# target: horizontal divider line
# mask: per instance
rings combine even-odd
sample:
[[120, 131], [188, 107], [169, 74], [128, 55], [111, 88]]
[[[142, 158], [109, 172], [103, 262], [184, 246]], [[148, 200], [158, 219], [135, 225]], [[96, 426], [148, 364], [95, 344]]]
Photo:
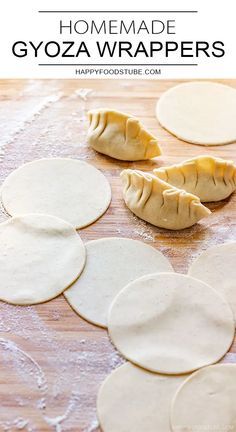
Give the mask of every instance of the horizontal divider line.
[[198, 66], [198, 64], [194, 63], [188, 63], [190, 64], [184, 63], [174, 63], [154, 64], [113, 64], [115, 63], [109, 64], [82, 64], [60, 63], [39, 63], [38, 66], [131, 66], [129, 67], [138, 66]]
[[69, 11], [44, 10], [39, 10], [38, 13], [102, 13], [100, 14], [105, 13], [198, 13], [198, 11], [194, 10], [185, 10], [179, 11], [181, 10], [174, 11], [170, 10], [170, 11], [165, 10], [161, 11], [162, 10], [156, 11], [76, 11], [70, 10], [72, 11], [67, 10]]

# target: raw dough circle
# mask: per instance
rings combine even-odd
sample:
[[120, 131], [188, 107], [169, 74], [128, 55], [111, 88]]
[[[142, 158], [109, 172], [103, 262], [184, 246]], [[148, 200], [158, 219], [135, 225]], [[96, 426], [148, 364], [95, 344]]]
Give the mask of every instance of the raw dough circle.
[[172, 267], [167, 258], [154, 248], [140, 241], [124, 238], [103, 238], [103, 239], [91, 241], [86, 244], [87, 254], [86, 266], [81, 276], [64, 294], [66, 298], [74, 310], [87, 320], [99, 326], [106, 327], [108, 311], [111, 303], [117, 294], [130, 282], [144, 275], [158, 271], [173, 271]]
[[236, 124], [235, 120], [236, 104], [236, 89], [222, 84], [210, 82], [189, 82], [173, 87], [163, 94], [157, 103], [156, 114], [159, 121], [162, 126], [174, 135], [183, 140], [192, 143], [204, 145], [218, 145], [230, 143], [236, 140]]
[[170, 376], [155, 374], [144, 370], [127, 362], [123, 365], [115, 370], [106, 379], [102, 385], [99, 392], [97, 402], [97, 411], [100, 424], [104, 432], [170, 432], [169, 417], [169, 412], [171, 401], [176, 391], [186, 378], [186, 376]]
[[145, 276], [127, 285], [117, 296], [111, 306], [108, 318], [108, 326], [111, 339], [118, 350], [129, 360], [138, 365], [154, 372], [173, 374], [186, 373], [218, 361], [230, 348], [234, 335], [234, 322], [232, 312], [227, 302], [212, 288], [203, 282], [185, 275], [173, 273], [160, 273]]
[[228, 243], [212, 247], [203, 252], [192, 264], [189, 270], [189, 275], [199, 279], [210, 285], [225, 297], [232, 309], [235, 321], [236, 324], [236, 264], [235, 260], [236, 254], [236, 242], [232, 243]]
[[236, 365], [230, 364], [221, 364], [204, 368], [191, 375], [181, 386], [178, 390], [173, 400], [171, 412], [171, 423], [173, 432], [197, 432], [203, 431], [232, 432], [236, 432], [236, 406], [235, 402], [236, 386]]
[[109, 205], [111, 200], [111, 191], [109, 183], [105, 177], [101, 172], [91, 165], [79, 160], [62, 158], [52, 158], [50, 159], [41, 159], [25, 164], [10, 174], [4, 182], [1, 191], [1, 197], [3, 205], [10, 215], [16, 215], [30, 213], [37, 213], [50, 214], [61, 218], [67, 221], [77, 228], [81, 228], [90, 224], [96, 220], [105, 212]]
[[9, 303], [21, 305], [35, 304], [47, 301], [57, 296], [65, 290], [80, 274], [85, 264], [85, 248], [79, 236], [71, 225], [64, 221], [53, 216], [40, 214], [32, 214], [14, 217], [0, 224], [0, 299]]

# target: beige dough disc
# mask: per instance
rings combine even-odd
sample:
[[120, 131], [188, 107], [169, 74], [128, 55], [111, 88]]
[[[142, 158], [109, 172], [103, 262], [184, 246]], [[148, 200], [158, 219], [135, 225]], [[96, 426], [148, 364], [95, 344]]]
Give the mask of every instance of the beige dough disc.
[[234, 314], [235, 324], [236, 322], [236, 242], [233, 243], [228, 243], [212, 247], [203, 252], [191, 265], [189, 271], [189, 275], [199, 279], [210, 285], [226, 298]]
[[12, 218], [7, 221], [0, 224], [0, 299], [9, 303], [21, 305], [27, 305], [39, 303], [47, 301], [57, 296], [65, 290], [80, 274], [85, 264], [85, 248], [79, 236], [71, 225], [60, 219], [52, 216], [40, 214], [32, 214]]
[[74, 310], [87, 320], [95, 324], [103, 327], [107, 327], [107, 316], [110, 305], [116, 295], [130, 282], [144, 275], [158, 271], [173, 271], [172, 267], [167, 258], [154, 248], [140, 241], [123, 238], [106, 238], [98, 240], [91, 241], [86, 244], [87, 254], [87, 259], [86, 266], [81, 276], [64, 294], [66, 298]]
[[171, 412], [171, 418], [172, 432], [200, 432], [204, 431], [215, 432], [236, 432], [236, 405], [235, 401], [236, 387], [236, 365], [230, 364], [221, 364], [204, 368], [191, 375], [179, 388], [173, 400]]
[[236, 105], [236, 91], [234, 88], [221, 84], [210, 82], [190, 82], [178, 85], [170, 89], [163, 94], [157, 104], [156, 111], [157, 118], [162, 126], [174, 135], [183, 140], [192, 143], [204, 145], [217, 145], [230, 143], [236, 140], [236, 123], [235, 119]]
[[116, 348], [123, 354], [125, 358], [142, 367], [154, 372], [173, 374], [186, 373], [218, 361], [230, 348], [234, 335], [234, 322], [232, 312], [227, 302], [212, 288], [203, 282], [185, 275], [173, 273], [160, 273], [145, 276], [127, 285], [117, 296], [111, 306], [108, 318], [109, 333]]
[[104, 432], [171, 432], [169, 421], [169, 412], [171, 401], [178, 388], [186, 378], [186, 376], [168, 376], [151, 373], [129, 363], [126, 363], [114, 371], [106, 379], [102, 385], [99, 392], [97, 402], [97, 408], [98, 418], [103, 431]]
[[10, 174], [4, 182], [2, 187], [1, 194], [2, 203], [7, 212], [11, 215], [16, 215], [30, 213], [37, 213], [50, 214], [66, 220], [76, 228], [80, 228], [89, 225], [100, 217], [106, 210], [110, 204], [111, 196], [111, 191], [109, 183], [105, 177], [101, 172], [91, 165], [79, 160], [62, 158], [52, 158], [50, 159], [41, 159], [25, 164]]

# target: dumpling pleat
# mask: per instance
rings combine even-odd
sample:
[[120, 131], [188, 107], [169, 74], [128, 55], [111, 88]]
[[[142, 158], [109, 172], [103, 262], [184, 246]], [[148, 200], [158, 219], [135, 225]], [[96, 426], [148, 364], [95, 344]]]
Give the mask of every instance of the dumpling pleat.
[[[203, 206], [198, 197], [185, 191], [172, 186], [152, 174], [146, 173], [136, 170], [129, 170], [122, 171], [121, 176], [124, 186], [123, 194], [126, 205], [135, 215], [150, 223], [159, 227], [175, 230], [182, 229], [192, 226], [202, 218], [210, 214], [210, 210]], [[127, 189], [127, 176], [129, 176], [130, 184]]]

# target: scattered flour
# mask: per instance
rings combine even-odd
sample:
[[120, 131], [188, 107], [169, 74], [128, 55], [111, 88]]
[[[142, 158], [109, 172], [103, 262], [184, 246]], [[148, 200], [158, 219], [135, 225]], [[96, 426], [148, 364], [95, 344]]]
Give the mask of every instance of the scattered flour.
[[72, 395], [69, 401], [68, 405], [64, 414], [53, 418], [50, 418], [46, 416], [44, 417], [49, 426], [53, 426], [56, 432], [62, 432], [62, 428], [61, 423], [65, 421], [71, 413], [72, 413], [80, 399], [80, 395], [76, 393], [72, 393]]
[[132, 215], [133, 219], [135, 223], [134, 233], [139, 235], [143, 240], [146, 240], [152, 242], [154, 241], [154, 234], [151, 227], [144, 221], [140, 219], [134, 215]]
[[94, 420], [91, 424], [88, 430], [87, 428], [85, 432], [96, 432], [99, 426], [99, 424], [97, 420]]
[[24, 419], [20, 417], [17, 418], [11, 421], [1, 422], [0, 420], [0, 426], [4, 429], [1, 429], [5, 432], [11, 432], [12, 429], [21, 431], [34, 432], [34, 429], [31, 428], [29, 424], [29, 421]]
[[14, 120], [10, 121], [8, 125], [3, 128], [2, 133], [0, 148], [0, 157], [4, 155], [5, 146], [11, 144], [19, 135], [23, 131], [37, 118], [43, 113], [43, 111], [50, 107], [54, 103], [58, 101], [62, 98], [63, 94], [59, 93], [49, 96], [43, 97], [37, 105], [32, 105], [31, 101], [26, 103], [24, 109], [22, 107], [22, 111], [20, 111]]
[[88, 97], [93, 91], [92, 89], [88, 88], [80, 88], [76, 90], [75, 91], [71, 96], [71, 99], [75, 99], [80, 98], [84, 101], [87, 101]]
[[[0, 339], [1, 361], [5, 369], [9, 366], [27, 389], [25, 400], [20, 394], [12, 395], [13, 401], [17, 408], [18, 417], [24, 420], [22, 430], [29, 432], [40, 432], [40, 427], [34, 423], [35, 417], [46, 425], [48, 431], [63, 432], [76, 430], [76, 424], [80, 424], [84, 413], [87, 413], [81, 428], [83, 432], [93, 431], [97, 424], [96, 413], [96, 394], [101, 383], [110, 371], [120, 365], [123, 361], [111, 345], [105, 331], [99, 330], [95, 341], [84, 337], [84, 331], [78, 333], [78, 340], [68, 340], [63, 332], [56, 331], [44, 322], [37, 312], [37, 307], [19, 307], [0, 303], [1, 328], [7, 330], [6, 337]], [[4, 424], [5, 430], [10, 432], [14, 425], [15, 419], [11, 419], [11, 408], [9, 403], [9, 407], [5, 406], [3, 412], [0, 406], [0, 419], [5, 418], [0, 424]], [[26, 419], [25, 414], [30, 409], [34, 414]], [[45, 304], [45, 315], [48, 316], [47, 310], [50, 304]], [[83, 331], [89, 324], [82, 322]], [[75, 316], [76, 324], [81, 319]], [[90, 416], [90, 420], [88, 425], [88, 411]], [[66, 329], [66, 318], [63, 325]], [[88, 378], [91, 377], [91, 384]], [[5, 417], [9, 414], [9, 419]]]
[[0, 341], [0, 347], [2, 347], [4, 351], [9, 351], [12, 355], [17, 369], [19, 374], [23, 374], [24, 379], [25, 377], [23, 369], [27, 361], [28, 364], [28, 374], [35, 377], [37, 384], [38, 388], [41, 392], [46, 393], [48, 388], [47, 387], [47, 382], [44, 373], [42, 369], [36, 361], [28, 354], [21, 349], [12, 341], [1, 338]]

